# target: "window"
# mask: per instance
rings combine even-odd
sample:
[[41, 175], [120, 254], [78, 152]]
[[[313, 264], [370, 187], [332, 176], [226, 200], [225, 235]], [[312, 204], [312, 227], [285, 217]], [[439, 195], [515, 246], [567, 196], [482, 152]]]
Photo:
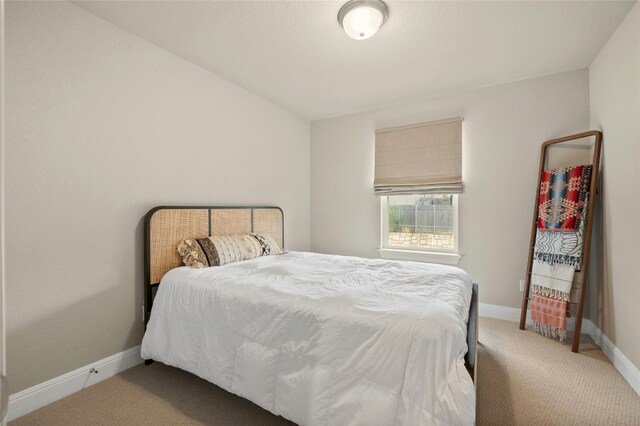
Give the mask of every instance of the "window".
[[380, 256], [391, 259], [423, 261], [450, 264], [457, 264], [461, 257], [458, 253], [458, 195], [463, 191], [462, 170], [462, 118], [447, 119], [375, 130], [375, 158], [374, 191], [381, 199], [381, 235]]
[[458, 218], [457, 195], [453, 194], [431, 194], [427, 195], [402, 195], [382, 196], [382, 238], [381, 245], [382, 249], [406, 250], [432, 252], [456, 253], [458, 248], [457, 240], [458, 232], [457, 228]]

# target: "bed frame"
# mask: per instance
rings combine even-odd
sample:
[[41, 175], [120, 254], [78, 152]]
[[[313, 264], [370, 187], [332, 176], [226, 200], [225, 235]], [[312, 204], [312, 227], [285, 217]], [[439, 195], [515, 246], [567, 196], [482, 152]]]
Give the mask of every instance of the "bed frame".
[[[272, 206], [160, 206], [152, 209], [146, 214], [144, 224], [144, 318], [145, 328], [149, 319], [155, 293], [164, 274], [174, 268], [182, 265], [182, 261], [176, 250], [177, 243], [184, 238], [199, 238], [216, 235], [230, 235], [254, 232], [270, 234], [280, 247], [284, 248], [284, 215], [281, 208]], [[475, 384], [477, 373], [477, 351], [478, 285], [474, 283], [467, 327], [467, 337], [468, 351], [465, 357], [465, 365]], [[152, 360], [146, 360], [145, 364], [150, 364]]]

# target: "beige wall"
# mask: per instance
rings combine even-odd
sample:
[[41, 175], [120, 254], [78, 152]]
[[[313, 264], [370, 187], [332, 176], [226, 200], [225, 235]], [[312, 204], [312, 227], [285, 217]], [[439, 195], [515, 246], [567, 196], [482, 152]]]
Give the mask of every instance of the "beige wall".
[[309, 250], [309, 124], [282, 108], [118, 28], [69, 3], [43, 2], [7, 3], [6, 30], [6, 178], [8, 362], [10, 389], [12, 393], [139, 344], [142, 336], [142, 217], [152, 206], [164, 204], [274, 204], [284, 208], [288, 249]]
[[592, 287], [591, 308], [591, 317], [604, 332], [635, 365], [640, 368], [640, 185], [640, 4], [636, 4], [624, 21], [612, 36], [589, 68], [590, 79], [591, 127], [603, 130], [603, 158], [600, 218], [596, 228], [596, 237], [601, 244], [598, 256], [600, 260], [599, 268], [594, 271], [596, 286]]
[[394, 106], [382, 109], [314, 122], [311, 126], [311, 239], [313, 251], [377, 258], [380, 235], [380, 201], [373, 194], [374, 152], [374, 129], [403, 124], [463, 116], [463, 167], [464, 193], [460, 196], [459, 245], [463, 256], [459, 264], [481, 285], [480, 302], [515, 307], [520, 307], [519, 279], [524, 279], [537, 179], [540, 144], [547, 139], [586, 130], [589, 124], [589, 92], [587, 70], [580, 70]]

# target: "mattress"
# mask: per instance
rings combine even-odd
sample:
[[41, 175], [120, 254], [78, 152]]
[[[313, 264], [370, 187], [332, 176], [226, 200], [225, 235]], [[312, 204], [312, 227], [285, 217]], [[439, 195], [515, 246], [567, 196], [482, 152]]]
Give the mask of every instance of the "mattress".
[[192, 269], [181, 267], [169, 271], [161, 280], [142, 345], [142, 357], [186, 370], [255, 403], [269, 411], [302, 425], [430, 425], [473, 424], [475, 417], [475, 388], [463, 362], [467, 350], [466, 329], [472, 286], [469, 276], [459, 268], [425, 263], [379, 260], [298, 252], [290, 252], [281, 256], [269, 256], [212, 268]]

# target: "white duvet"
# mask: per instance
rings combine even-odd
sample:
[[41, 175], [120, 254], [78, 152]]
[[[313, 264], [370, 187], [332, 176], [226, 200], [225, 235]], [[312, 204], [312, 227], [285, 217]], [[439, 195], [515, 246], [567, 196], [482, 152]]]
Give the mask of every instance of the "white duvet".
[[416, 425], [473, 424], [475, 417], [475, 389], [463, 362], [467, 350], [466, 331], [472, 284], [467, 274], [458, 268], [422, 263], [377, 260], [296, 252], [280, 256], [271, 256], [205, 269], [176, 268], [165, 275], [161, 282], [142, 344], [142, 356], [189, 371], [276, 414], [303, 425]]

